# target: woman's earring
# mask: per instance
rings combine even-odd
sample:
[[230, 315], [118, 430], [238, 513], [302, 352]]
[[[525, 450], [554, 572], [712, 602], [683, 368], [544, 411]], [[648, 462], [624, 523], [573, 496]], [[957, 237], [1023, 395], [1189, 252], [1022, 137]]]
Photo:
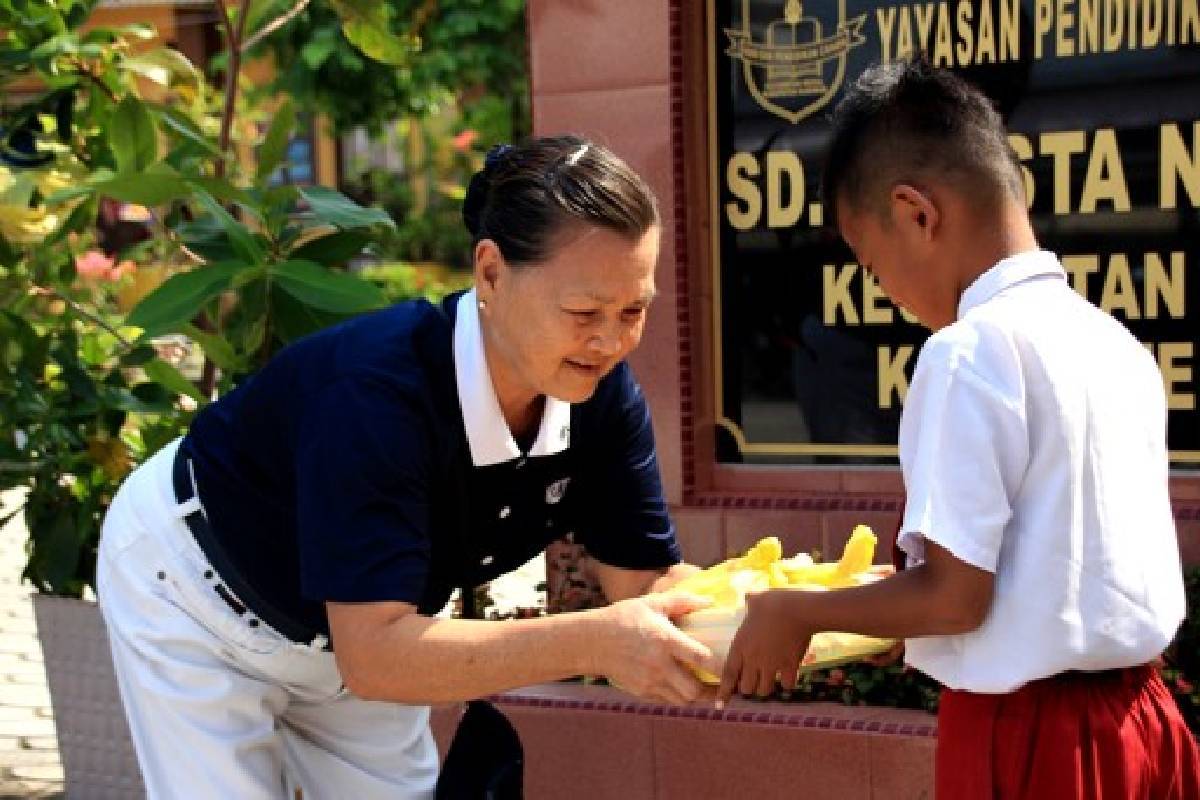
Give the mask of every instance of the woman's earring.
[[478, 301], [478, 307], [480, 311], [485, 311], [487, 305], [486, 301], [482, 299]]

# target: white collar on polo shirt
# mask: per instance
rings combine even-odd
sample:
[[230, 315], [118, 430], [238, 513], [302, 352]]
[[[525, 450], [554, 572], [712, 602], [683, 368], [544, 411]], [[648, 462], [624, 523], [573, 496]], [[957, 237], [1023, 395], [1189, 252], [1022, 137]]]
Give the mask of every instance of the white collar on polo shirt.
[[978, 277], [963, 293], [958, 304], [958, 319], [962, 319], [971, 309], [987, 301], [1005, 289], [1034, 277], [1045, 275], [1056, 275], [1066, 279], [1065, 272], [1057, 256], [1052, 251], [1036, 250], [1020, 253], [1003, 259]]
[[[456, 384], [472, 461], [475, 466], [488, 466], [520, 458], [526, 454], [520, 450], [503, 416], [487, 366], [475, 289], [461, 295], [458, 302], [453, 337]], [[557, 454], [568, 448], [570, 443], [570, 403], [546, 395], [540, 428], [528, 456], [543, 456]]]

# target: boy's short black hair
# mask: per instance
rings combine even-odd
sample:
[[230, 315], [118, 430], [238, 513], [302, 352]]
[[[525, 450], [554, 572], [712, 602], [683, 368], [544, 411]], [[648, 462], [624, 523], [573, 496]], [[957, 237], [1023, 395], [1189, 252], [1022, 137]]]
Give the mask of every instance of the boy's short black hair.
[[1008, 197], [1024, 203], [1024, 185], [1017, 158], [1008, 142], [1004, 124], [987, 96], [949, 70], [934, 68], [921, 57], [911, 60], [869, 67], [855, 81], [832, 114], [833, 134], [822, 177], [822, 195], [826, 218], [836, 226], [838, 201], [854, 209], [870, 208], [882, 212], [888, 188], [903, 181], [921, 187], [930, 178], [953, 182], [982, 203], [997, 206]]

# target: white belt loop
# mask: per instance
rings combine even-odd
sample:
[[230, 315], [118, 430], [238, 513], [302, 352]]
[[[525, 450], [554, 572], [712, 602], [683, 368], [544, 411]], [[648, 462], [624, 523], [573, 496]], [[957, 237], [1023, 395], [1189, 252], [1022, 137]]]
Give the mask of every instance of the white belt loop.
[[192, 498], [185, 503], [180, 505], [181, 510], [187, 508], [185, 516], [199, 510], [203, 517], [207, 522], [207, 513], [200, 501], [198, 487], [195, 477], [193, 460], [187, 457], [186, 462], [188, 470], [189, 478], [193, 492]]
[[183, 503], [177, 503], [177, 513], [182, 518], [186, 518], [198, 510], [203, 514], [203, 508], [198, 497], [194, 495]]

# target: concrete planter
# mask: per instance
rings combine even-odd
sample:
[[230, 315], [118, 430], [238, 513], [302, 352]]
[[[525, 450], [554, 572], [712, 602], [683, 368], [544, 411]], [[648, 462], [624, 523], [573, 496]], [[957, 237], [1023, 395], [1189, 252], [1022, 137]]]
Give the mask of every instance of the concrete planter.
[[[630, 800], [683, 797], [710, 798], [741, 797], [847, 800], [932, 798], [936, 719], [926, 713], [879, 708], [735, 701], [722, 712], [703, 704], [682, 708], [643, 703], [609, 687], [561, 683], [510, 691], [489, 698], [514, 722], [525, 748], [525, 787], [528, 800], [570, 797], [574, 800]], [[35, 595], [34, 606], [47, 669], [68, 798], [111, 800], [145, 797], [120, 699], [99, 607], [86, 601]], [[460, 704], [434, 707], [431, 723], [443, 757], [461, 712]]]
[[42, 646], [65, 780], [65, 794], [69, 799], [122, 800], [146, 797], [120, 698], [104, 624], [97, 604], [82, 600], [34, 594], [33, 601], [39, 636]]
[[511, 720], [521, 736], [525, 755], [525, 797], [533, 800], [569, 797], [573, 800], [648, 800], [655, 798], [806, 798], [810, 800], [916, 800], [933, 798], [933, 761], [936, 744], [936, 718], [924, 712], [838, 705], [735, 701], [721, 712], [704, 703], [684, 708], [642, 703], [612, 688], [571, 684], [550, 684], [507, 692], [490, 698]]

